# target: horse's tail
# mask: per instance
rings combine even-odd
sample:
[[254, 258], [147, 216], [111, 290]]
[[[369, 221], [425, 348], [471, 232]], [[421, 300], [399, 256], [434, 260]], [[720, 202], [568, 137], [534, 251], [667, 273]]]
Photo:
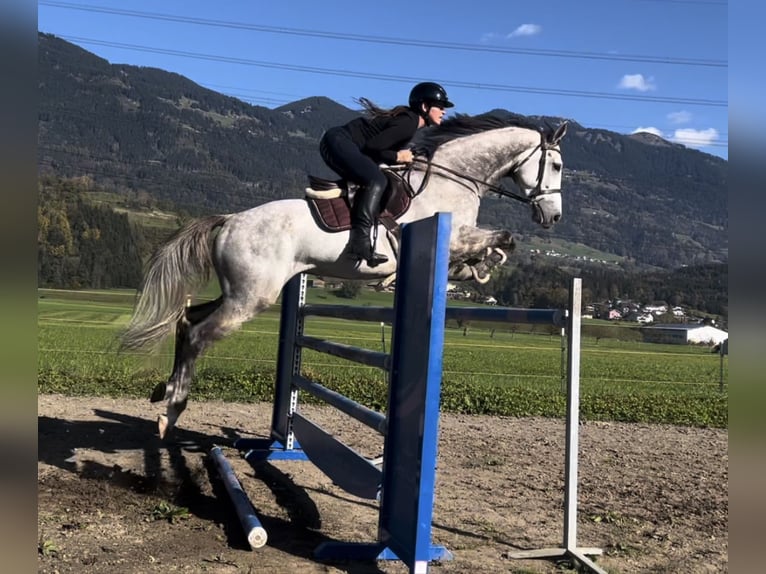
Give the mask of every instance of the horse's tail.
[[214, 215], [197, 219], [183, 227], [154, 253], [148, 262], [139, 297], [129, 325], [121, 335], [120, 349], [131, 350], [148, 347], [154, 349], [171, 333], [177, 322], [184, 314], [186, 298], [190, 292], [208, 283], [212, 266], [210, 238], [213, 231], [224, 224], [229, 217], [225, 215]]

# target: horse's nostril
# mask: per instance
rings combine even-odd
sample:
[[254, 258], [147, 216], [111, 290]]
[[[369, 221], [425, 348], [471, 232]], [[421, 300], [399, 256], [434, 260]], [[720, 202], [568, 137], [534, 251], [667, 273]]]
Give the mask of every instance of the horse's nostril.
[[559, 221], [561, 217], [562, 216], [558, 214], [553, 217], [553, 222], [555, 223]]

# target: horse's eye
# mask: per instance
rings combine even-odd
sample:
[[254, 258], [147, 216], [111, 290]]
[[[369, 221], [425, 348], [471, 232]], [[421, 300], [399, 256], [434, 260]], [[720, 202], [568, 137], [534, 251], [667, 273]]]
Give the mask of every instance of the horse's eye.
[[560, 172], [562, 170], [563, 166], [563, 164], [561, 163], [555, 163], [553, 164], [553, 168], [556, 172]]

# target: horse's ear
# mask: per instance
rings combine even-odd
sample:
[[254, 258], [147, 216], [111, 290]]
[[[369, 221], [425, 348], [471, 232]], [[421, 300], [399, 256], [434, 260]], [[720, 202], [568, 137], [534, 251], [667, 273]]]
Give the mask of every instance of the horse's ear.
[[568, 126], [568, 122], [564, 121], [557, 129], [553, 135], [550, 143], [553, 145], [557, 145], [565, 135], [567, 131]]

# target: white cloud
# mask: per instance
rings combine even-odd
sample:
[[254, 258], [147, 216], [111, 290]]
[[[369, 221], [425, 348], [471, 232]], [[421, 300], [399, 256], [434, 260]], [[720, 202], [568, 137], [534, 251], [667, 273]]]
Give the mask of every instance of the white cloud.
[[707, 146], [718, 139], [719, 135], [717, 130], [714, 128], [710, 128], [702, 130], [699, 130], [688, 128], [676, 129], [672, 138], [672, 141], [694, 148]]
[[682, 110], [682, 111], [667, 113], [667, 117], [670, 122], [674, 124], [683, 124], [688, 123], [692, 120], [692, 115], [689, 111]]
[[492, 41], [496, 40], [500, 37], [498, 33], [489, 32], [484, 34], [483, 34], [480, 39], [480, 43], [484, 43], [483, 44], [492, 42]]
[[644, 78], [643, 74], [625, 74], [618, 85], [619, 88], [628, 89], [634, 89], [643, 92], [654, 90], [656, 89], [653, 77]]
[[542, 26], [535, 24], [522, 24], [509, 34], [508, 35], [509, 38], [521, 36], [531, 36], [539, 34], [542, 30]]
[[664, 137], [663, 132], [659, 129], [655, 127], [638, 127], [632, 132], [633, 134], [641, 132], [645, 132], [653, 134], [660, 137]]
[[718, 131], [714, 128], [710, 128], [702, 130], [698, 130], [690, 128], [682, 128], [676, 129], [671, 133], [665, 134], [658, 128], [651, 126], [646, 127], [639, 127], [630, 133], [634, 134], [642, 132], [650, 133], [667, 140], [690, 147], [695, 148], [705, 147], [718, 140], [719, 136]]

